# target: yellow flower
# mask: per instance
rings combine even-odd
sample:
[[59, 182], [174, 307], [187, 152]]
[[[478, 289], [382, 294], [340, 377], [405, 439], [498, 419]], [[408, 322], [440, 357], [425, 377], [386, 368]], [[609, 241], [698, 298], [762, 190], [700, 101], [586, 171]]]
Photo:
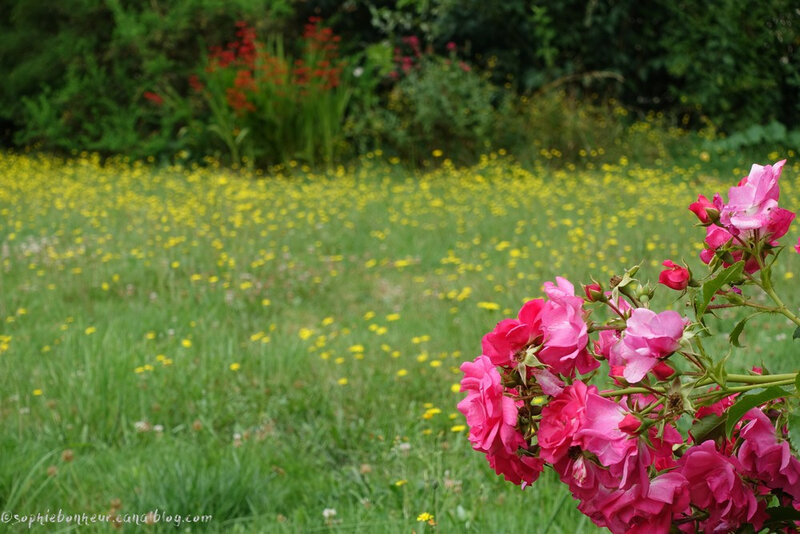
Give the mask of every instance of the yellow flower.
[[464, 425], [455, 425], [451, 427], [451, 431], [456, 433], [463, 432], [466, 428], [466, 426]]
[[41, 396], [43, 393], [44, 392], [40, 389], [34, 389], [32, 393], [33, 393], [34, 396]]
[[235, 371], [234, 372], [239, 370], [241, 366], [239, 363], [231, 363], [229, 367], [231, 371]]
[[405, 369], [401, 369], [396, 372], [398, 377], [403, 377], [407, 375], [408, 373], [409, 372]]
[[96, 332], [96, 328], [94, 326], [90, 326], [85, 329], [85, 333], [86, 335], [90, 335]]
[[301, 340], [306, 340], [312, 336], [314, 331], [308, 328], [301, 328], [298, 333], [299, 336]]
[[406, 484], [407, 484], [407, 480], [403, 479], [397, 481], [393, 484], [397, 487], [400, 487]]
[[434, 519], [434, 516], [431, 514], [426, 512], [418, 515], [417, 520], [417, 521], [422, 522], [426, 522], [430, 521]]
[[491, 310], [498, 310], [500, 309], [500, 305], [496, 303], [492, 302], [491, 302], [482, 301], [477, 303], [477, 307], [482, 309]]
[[181, 342], [181, 345], [186, 348], [190, 348], [192, 345], [192, 344], [191, 340], [187, 339], [183, 339]]
[[339, 379], [338, 378], [337, 383], [342, 386], [343, 386], [348, 384], [348, 379], [344, 377]]

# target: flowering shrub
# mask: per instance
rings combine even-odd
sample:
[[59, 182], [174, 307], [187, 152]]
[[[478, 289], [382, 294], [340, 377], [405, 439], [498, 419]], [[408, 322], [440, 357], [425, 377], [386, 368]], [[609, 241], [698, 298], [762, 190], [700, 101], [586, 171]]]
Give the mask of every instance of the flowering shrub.
[[[578, 509], [598, 525], [616, 532], [729, 532], [747, 528], [796, 529], [800, 522], [800, 407], [800, 374], [770, 374], [758, 367], [745, 374], [730, 373], [724, 357], [714, 355], [702, 342], [711, 333], [705, 319], [717, 309], [740, 308], [752, 312], [732, 328], [728, 340], [735, 347], [748, 320], [756, 314], [781, 315], [796, 325], [795, 337], [800, 337], [800, 318], [784, 304], [771, 283], [772, 266], [783, 249], [778, 240], [787, 233], [796, 214], [778, 206], [780, 176], [785, 160], [772, 165], [753, 165], [750, 174], [729, 190], [727, 202], [717, 193], [711, 201], [702, 195], [689, 207], [706, 231], [705, 248], [699, 255], [710, 271], [704, 278], [695, 278], [687, 268], [666, 260], [658, 282], [685, 298], [694, 315], [688, 318], [675, 311], [649, 309], [656, 287], [636, 281], [637, 266], [610, 280], [608, 291], [596, 282], [584, 286], [585, 298], [576, 296], [573, 284], [562, 278], [543, 284], [546, 298], [526, 301], [516, 318], [503, 319], [482, 339], [482, 355], [460, 367], [464, 373], [461, 390], [469, 394], [457, 407], [466, 416], [472, 448], [486, 454], [490, 466], [509, 481], [524, 486], [534, 483], [545, 466], [551, 466], [579, 502]], [[602, 365], [609, 378], [598, 387], [589, 383]], [[592, 319], [593, 308], [606, 308], [612, 318], [598, 322]], [[763, 295], [772, 302], [767, 306], [754, 297]]]
[[212, 47], [204, 70], [189, 79], [190, 86], [205, 99], [213, 119], [209, 129], [220, 137], [228, 149], [233, 162], [248, 161], [272, 164], [296, 158], [311, 162], [320, 160], [331, 162], [342, 141], [342, 127], [350, 91], [342, 83], [343, 60], [339, 58], [339, 38], [316, 17], [312, 17], [305, 26], [301, 42], [302, 54], [294, 59], [287, 53], [281, 40], [274, 39], [266, 43], [257, 40], [255, 30], [243, 20], [237, 23], [237, 39], [222, 47]]

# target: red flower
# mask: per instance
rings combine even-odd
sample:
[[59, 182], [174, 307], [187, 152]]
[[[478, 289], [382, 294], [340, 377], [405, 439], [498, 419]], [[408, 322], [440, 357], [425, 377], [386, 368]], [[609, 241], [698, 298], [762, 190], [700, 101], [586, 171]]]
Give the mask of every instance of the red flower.
[[156, 105], [161, 106], [164, 102], [163, 98], [158, 94], [151, 91], [144, 92], [144, 98]]
[[668, 268], [659, 273], [659, 283], [676, 290], [684, 290], [688, 285], [691, 278], [691, 275], [688, 269], [676, 264], [670, 260], [664, 260], [663, 265]]

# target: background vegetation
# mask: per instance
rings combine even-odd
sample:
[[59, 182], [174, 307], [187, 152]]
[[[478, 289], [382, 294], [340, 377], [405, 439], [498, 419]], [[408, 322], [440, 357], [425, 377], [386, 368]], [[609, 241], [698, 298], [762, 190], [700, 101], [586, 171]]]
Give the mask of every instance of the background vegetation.
[[[0, 94], [0, 139], [8, 147], [34, 146], [51, 151], [87, 150], [169, 162], [200, 161], [210, 155], [230, 164], [265, 167], [293, 160], [317, 164], [342, 162], [374, 150], [419, 165], [437, 149], [458, 163], [474, 163], [482, 152], [504, 148], [523, 160], [537, 159], [542, 151], [558, 150], [566, 160], [577, 160], [580, 149], [613, 152], [614, 137], [597, 132], [616, 132], [651, 113], [660, 117], [664, 126], [706, 132], [710, 149], [730, 150], [767, 143], [800, 146], [800, 16], [792, 0], [699, 2], [663, 0], [643, 4], [634, 0], [466, 2], [447, 0], [368, 0], [293, 2], [286, 0], [232, 1], [204, 0], [144, 2], [72, 0], [56, 3], [34, 0], [3, 0], [0, 27], [0, 71], [5, 75]], [[241, 50], [244, 29], [250, 49]]]

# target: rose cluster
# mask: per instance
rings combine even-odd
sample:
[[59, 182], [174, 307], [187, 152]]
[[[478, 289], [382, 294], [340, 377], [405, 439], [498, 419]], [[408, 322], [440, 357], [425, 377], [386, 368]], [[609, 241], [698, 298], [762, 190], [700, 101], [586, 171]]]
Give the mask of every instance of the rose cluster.
[[[749, 175], [729, 191], [727, 204], [718, 193], [711, 202], [701, 195], [689, 208], [707, 229], [701, 260], [711, 268], [708, 277], [696, 281], [688, 268], [666, 260], [658, 282], [688, 295], [696, 316], [692, 320], [672, 310], [657, 312], [648, 308], [656, 288], [638, 283], [635, 268], [611, 279], [608, 291], [596, 282], [584, 286], [585, 297], [576, 295], [574, 285], [562, 277], [544, 284], [545, 298], [526, 301], [515, 318], [504, 319], [482, 338], [482, 355], [462, 365], [462, 391], [468, 394], [457, 406], [466, 417], [472, 448], [485, 454], [494, 472], [523, 487], [534, 483], [546, 465], [553, 469], [578, 502], [578, 509], [598, 525], [616, 532], [730, 532], [748, 525], [756, 529], [794, 526], [792, 519], [800, 509], [800, 463], [790, 442], [787, 414], [797, 406], [797, 372], [770, 376], [757, 369], [743, 375], [726, 372], [723, 358], [713, 358], [701, 343], [708, 330], [703, 317], [713, 309], [732, 307], [752, 308], [754, 314], [780, 314], [800, 326], [800, 320], [780, 301], [771, 283], [769, 258], [780, 251], [778, 239], [787, 233], [795, 214], [778, 206], [778, 180], [785, 161], [769, 166], [754, 165]], [[774, 308], [752, 301], [746, 290], [760, 290], [775, 301]], [[588, 382], [607, 373], [602, 390]], [[606, 314], [603, 321], [592, 320], [594, 312]]]

